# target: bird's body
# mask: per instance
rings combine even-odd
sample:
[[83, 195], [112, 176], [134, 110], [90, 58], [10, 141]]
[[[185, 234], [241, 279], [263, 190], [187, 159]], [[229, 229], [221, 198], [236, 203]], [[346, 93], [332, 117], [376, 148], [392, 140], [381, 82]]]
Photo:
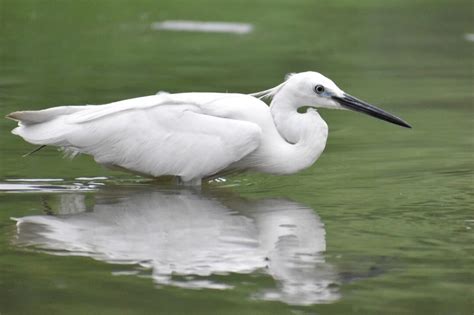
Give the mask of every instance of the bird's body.
[[[328, 133], [328, 127], [317, 111], [311, 108], [305, 113], [298, 113], [298, 107], [311, 104], [311, 98], [294, 87], [306, 88], [304, 81], [319, 79], [326, 87], [327, 91], [334, 91], [333, 98], [344, 97], [332, 81], [313, 71], [295, 75], [280, 85], [256, 95], [273, 97], [270, 107], [258, 98], [250, 95], [229, 93], [181, 93], [173, 94], [163, 93], [101, 105], [65, 106], [36, 111], [25, 111], [12, 113], [7, 117], [19, 121], [19, 126], [13, 132], [32, 144], [59, 146], [71, 152], [92, 155], [97, 162], [108, 167], [114, 167], [140, 174], [155, 177], [167, 175], [179, 176], [186, 183], [200, 183], [201, 179], [229, 172], [247, 170], [275, 174], [291, 174], [311, 166], [324, 150]], [[336, 102], [322, 100], [319, 107], [338, 107]]]

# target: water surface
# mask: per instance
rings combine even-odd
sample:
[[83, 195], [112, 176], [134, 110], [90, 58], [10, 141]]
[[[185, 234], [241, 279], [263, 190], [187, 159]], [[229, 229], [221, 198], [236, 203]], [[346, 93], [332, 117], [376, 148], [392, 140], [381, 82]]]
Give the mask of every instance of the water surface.
[[[471, 4], [467, 1], [333, 1], [329, 4], [310, 1], [205, 1], [198, 4], [185, 1], [83, 1], [73, 2], [0, 0], [0, 107], [3, 114], [20, 109], [34, 109], [67, 104], [97, 104], [164, 91], [212, 91], [253, 92], [278, 84], [288, 72], [318, 70], [333, 79], [346, 91], [401, 116], [415, 127], [409, 131], [357, 113], [320, 110], [331, 130], [326, 151], [313, 167], [296, 175], [280, 177], [249, 173], [209, 183], [201, 189], [185, 189], [103, 169], [84, 155], [68, 161], [50, 147], [24, 159], [20, 157], [34, 148], [9, 133], [15, 123], [0, 120], [0, 314], [151, 314], [246, 314], [470, 314], [474, 311], [473, 210], [473, 55], [474, 43], [465, 36], [473, 32]], [[169, 20], [214, 21], [252, 24], [251, 34], [202, 33], [155, 30], [152, 23]]]

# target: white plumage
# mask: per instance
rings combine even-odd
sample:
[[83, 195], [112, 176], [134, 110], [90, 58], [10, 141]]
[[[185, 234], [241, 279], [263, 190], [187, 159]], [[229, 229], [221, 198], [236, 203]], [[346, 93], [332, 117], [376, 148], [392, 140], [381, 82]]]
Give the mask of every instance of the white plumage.
[[[327, 126], [316, 110], [312, 109], [303, 114], [297, 112], [298, 108], [305, 105], [330, 108], [351, 108], [402, 125], [407, 123], [379, 109], [376, 113], [355, 106], [371, 106], [346, 94], [327, 78], [316, 72], [305, 72], [292, 75], [277, 87], [252, 95], [225, 93], [186, 93], [170, 94], [164, 93], [121, 101], [103, 105], [65, 106], [36, 111], [22, 111], [11, 113], [8, 118], [19, 121], [19, 126], [12, 131], [32, 144], [58, 146], [72, 152], [92, 155], [97, 162], [108, 167], [113, 167], [148, 176], [157, 177], [165, 175], [179, 176], [184, 182], [200, 183], [201, 179], [227, 172], [247, 170], [277, 174], [290, 174], [311, 166], [324, 150], [328, 132]], [[258, 98], [266, 96], [273, 97], [270, 107]]]

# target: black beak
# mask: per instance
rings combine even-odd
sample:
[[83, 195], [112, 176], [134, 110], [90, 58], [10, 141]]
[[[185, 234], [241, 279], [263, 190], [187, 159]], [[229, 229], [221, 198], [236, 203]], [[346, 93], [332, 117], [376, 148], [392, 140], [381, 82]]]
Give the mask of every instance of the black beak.
[[376, 107], [354, 97], [348, 94], [344, 93], [344, 97], [332, 96], [332, 98], [336, 101], [342, 106], [349, 109], [356, 111], [361, 112], [385, 121], [408, 128], [412, 128], [409, 124], [400, 118], [397, 117]]

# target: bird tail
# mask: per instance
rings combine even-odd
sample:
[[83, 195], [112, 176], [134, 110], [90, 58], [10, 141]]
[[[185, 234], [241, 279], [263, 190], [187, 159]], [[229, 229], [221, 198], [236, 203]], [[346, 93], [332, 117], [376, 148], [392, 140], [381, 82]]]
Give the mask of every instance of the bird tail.
[[67, 142], [65, 138], [65, 134], [67, 131], [64, 120], [65, 115], [69, 115], [85, 108], [82, 106], [64, 106], [36, 111], [19, 111], [8, 114], [6, 118], [17, 121], [19, 126], [12, 130], [12, 133], [21, 137], [26, 141], [33, 144], [40, 145], [67, 146]]
[[8, 114], [6, 118], [17, 121], [24, 125], [43, 123], [54, 119], [60, 116], [71, 114], [84, 109], [84, 106], [60, 106], [62, 107], [57, 107], [34, 111], [19, 111]]

